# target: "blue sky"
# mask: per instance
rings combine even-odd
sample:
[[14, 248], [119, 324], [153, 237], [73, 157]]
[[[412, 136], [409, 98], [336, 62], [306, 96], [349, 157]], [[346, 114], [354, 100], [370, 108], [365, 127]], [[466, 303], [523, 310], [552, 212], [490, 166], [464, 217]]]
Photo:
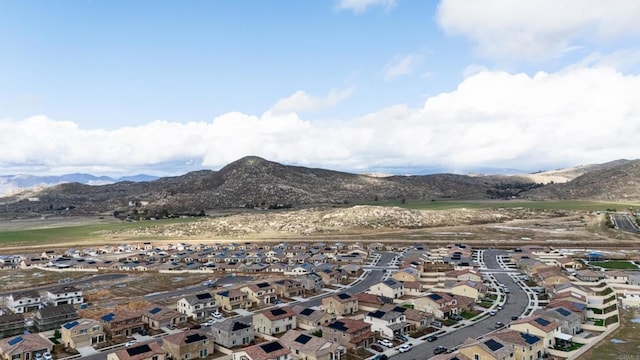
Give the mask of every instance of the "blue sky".
[[203, 168], [216, 169], [245, 155], [257, 155], [279, 162], [357, 172], [421, 173], [440, 171], [464, 173], [502, 168], [530, 171], [637, 157], [640, 147], [630, 134], [640, 134], [640, 106], [633, 95], [640, 92], [639, 66], [640, 6], [634, 1], [551, 1], [465, 0], [205, 1], [170, 1], [8, 0], [0, 2], [0, 168], [3, 173], [57, 174], [76, 171], [115, 175], [145, 172], [163, 176]]

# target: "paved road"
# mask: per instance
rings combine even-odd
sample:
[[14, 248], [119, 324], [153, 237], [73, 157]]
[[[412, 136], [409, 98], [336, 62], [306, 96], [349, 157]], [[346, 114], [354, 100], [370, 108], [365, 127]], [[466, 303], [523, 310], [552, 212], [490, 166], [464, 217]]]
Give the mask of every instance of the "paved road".
[[[447, 334], [439, 335], [437, 340], [433, 342], [425, 342], [415, 346], [408, 352], [399, 354], [393, 357], [393, 360], [414, 360], [428, 358], [433, 356], [433, 351], [436, 347], [441, 345], [450, 349], [458, 346], [464, 342], [467, 338], [476, 338], [484, 335], [494, 330], [496, 321], [500, 321], [507, 325], [511, 320], [511, 316], [517, 315], [518, 316], [523, 313], [529, 302], [527, 295], [507, 274], [501, 273], [495, 275], [497, 281], [505, 285], [511, 290], [506, 303], [505, 303], [502, 310], [497, 312], [496, 316], [488, 316], [472, 325]], [[491, 270], [502, 270], [499, 266], [495, 256], [506, 253], [505, 251], [497, 250], [489, 250], [484, 252], [484, 261], [488, 269], [486, 272], [491, 272]]]
[[633, 219], [629, 215], [625, 214], [612, 213], [613, 220], [616, 228], [622, 231], [631, 233], [636, 234], [640, 234], [640, 229]]
[[[38, 287], [29, 288], [29, 290], [47, 290], [59, 287], [65, 285], [73, 285], [79, 287], [85, 285], [89, 285], [96, 282], [105, 281], [111, 281], [123, 278], [129, 276], [126, 274], [106, 274], [102, 275], [95, 275], [81, 280], [75, 281], [70, 282], [62, 284], [57, 284], [49, 285]], [[0, 293], [0, 296], [6, 296], [12, 293], [19, 292], [22, 290], [16, 290], [18, 291], [4, 292]]]
[[[148, 294], [144, 296], [145, 300], [153, 301], [161, 299], [177, 297], [182, 297], [188, 294], [194, 294], [202, 292], [211, 290], [212, 289], [205, 285], [198, 285], [192, 287], [163, 292]], [[239, 283], [246, 282], [253, 280], [253, 278], [249, 276], [226, 276], [216, 281], [216, 285], [226, 285]]]

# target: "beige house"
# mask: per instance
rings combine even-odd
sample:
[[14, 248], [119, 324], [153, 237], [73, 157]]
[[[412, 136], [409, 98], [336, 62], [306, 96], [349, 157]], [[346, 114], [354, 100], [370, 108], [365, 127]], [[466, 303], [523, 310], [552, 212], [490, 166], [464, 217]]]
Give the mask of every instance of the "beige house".
[[96, 320], [83, 318], [62, 325], [60, 331], [62, 343], [67, 347], [75, 349], [79, 347], [90, 346], [106, 341], [106, 335], [102, 324]]
[[434, 317], [441, 319], [449, 318], [451, 315], [460, 313], [460, 308], [458, 304], [458, 300], [451, 295], [446, 293], [438, 292], [440, 293], [430, 293], [423, 297], [412, 299], [408, 302], [414, 305], [414, 309], [433, 314]]
[[296, 313], [288, 306], [284, 306], [282, 307], [278, 307], [260, 312], [253, 315], [253, 324], [254, 330], [260, 333], [269, 335], [278, 334], [293, 329], [297, 328]]
[[278, 341], [269, 341], [244, 348], [232, 354], [232, 360], [291, 360], [291, 351]]
[[252, 301], [248, 298], [248, 294], [237, 289], [231, 289], [229, 290], [219, 291], [214, 295], [216, 303], [219, 307], [225, 310], [229, 311], [240, 308], [245, 309], [249, 309], [252, 305]]
[[447, 284], [445, 285], [451, 294], [468, 297], [478, 301], [484, 297], [488, 289], [480, 282], [468, 280], [463, 281], [458, 281], [451, 284]]
[[419, 282], [420, 280], [420, 272], [416, 268], [410, 267], [408, 267], [395, 272], [390, 277], [394, 279], [394, 280], [402, 282]]
[[322, 337], [327, 340], [340, 345], [348, 349], [352, 349], [360, 347], [368, 347], [375, 342], [375, 335], [371, 330], [371, 325], [362, 320], [360, 320], [349, 318], [343, 318], [323, 325]]
[[373, 285], [369, 288], [368, 292], [372, 294], [378, 295], [393, 299], [398, 299], [404, 296], [404, 287], [403, 283], [392, 278], [390, 278], [379, 283]]
[[330, 314], [323, 311], [304, 307], [300, 305], [296, 305], [291, 308], [296, 313], [297, 319], [297, 326], [300, 328], [309, 330], [314, 329], [324, 324], [335, 320], [336, 318], [335, 314]]
[[543, 339], [543, 345], [546, 347], [553, 347], [556, 342], [555, 338], [560, 332], [560, 324], [554, 319], [550, 317], [541, 315], [536, 315], [514, 321], [508, 325], [509, 329], [537, 336]]
[[470, 359], [479, 360], [506, 360], [517, 359], [513, 357], [514, 352], [509, 344], [493, 337], [478, 340], [469, 338], [459, 347], [458, 352]]
[[44, 337], [37, 334], [26, 334], [22, 335], [6, 338], [0, 340], [0, 358], [3, 360], [27, 360], [34, 359], [36, 354], [41, 354], [45, 352], [51, 352], [54, 344]]
[[466, 280], [477, 282], [482, 282], [481, 275], [473, 270], [466, 268], [468, 269], [453, 270], [445, 272], [445, 277], [448, 279], [460, 281], [468, 281]]
[[177, 310], [188, 317], [195, 319], [204, 319], [217, 310], [217, 307], [213, 296], [208, 292], [202, 292], [204, 293], [193, 294], [185, 296], [177, 301]]
[[506, 345], [507, 346], [512, 348], [514, 359], [542, 359], [545, 353], [544, 341], [542, 337], [535, 335], [512, 330], [505, 330], [494, 333], [492, 336], [497, 341]]
[[152, 329], [160, 329], [161, 327], [165, 327], [169, 325], [176, 325], [185, 324], [188, 319], [187, 315], [181, 313], [175, 310], [164, 307], [155, 306], [150, 309], [142, 312], [142, 321], [147, 324], [148, 327]]
[[122, 337], [126, 337], [130, 336], [134, 333], [140, 332], [144, 328], [144, 324], [142, 322], [142, 316], [140, 312], [126, 309], [116, 311], [116, 313], [109, 313], [101, 317], [101, 322], [107, 334], [110, 338]]
[[128, 347], [123, 348], [107, 355], [107, 360], [163, 360], [167, 359], [167, 353], [155, 340], [145, 343], [141, 343]]
[[339, 360], [345, 351], [345, 348], [331, 341], [295, 330], [290, 330], [279, 339], [281, 344], [289, 349], [293, 357], [300, 360]]
[[249, 300], [259, 305], [264, 305], [273, 304], [278, 297], [276, 293], [276, 288], [271, 284], [267, 282], [262, 282], [258, 283], [252, 284], [242, 287], [240, 290], [247, 294]]
[[162, 339], [162, 348], [174, 359], [201, 359], [206, 358], [214, 353], [214, 343], [210, 336], [196, 330], [189, 330], [165, 336]]
[[322, 299], [322, 308], [326, 313], [341, 316], [346, 316], [355, 314], [358, 310], [358, 302], [357, 298], [347, 293], [339, 293]]

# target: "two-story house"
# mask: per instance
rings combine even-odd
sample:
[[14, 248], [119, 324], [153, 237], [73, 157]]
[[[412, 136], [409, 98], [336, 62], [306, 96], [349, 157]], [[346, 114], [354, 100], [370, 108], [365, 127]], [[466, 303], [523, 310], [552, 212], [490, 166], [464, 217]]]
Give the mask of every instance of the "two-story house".
[[101, 317], [100, 320], [109, 338], [128, 337], [135, 333], [137, 333], [144, 329], [144, 325], [142, 321], [142, 315], [140, 311], [136, 311], [125, 309], [121, 309], [114, 313], [109, 313]]
[[291, 360], [291, 352], [288, 348], [284, 346], [278, 341], [270, 341], [243, 348], [232, 354], [232, 360]]
[[63, 324], [79, 318], [76, 310], [73, 305], [66, 304], [55, 306], [45, 306], [37, 311], [35, 315], [34, 322], [36, 327], [40, 332], [57, 329]]
[[41, 354], [45, 352], [51, 352], [54, 344], [49, 340], [39, 334], [24, 334], [22, 335], [6, 338], [0, 340], [0, 359], [5, 360], [26, 360], [35, 359], [35, 354]]
[[209, 335], [196, 330], [188, 330], [164, 336], [162, 339], [162, 348], [174, 359], [202, 359], [206, 358], [214, 353], [214, 343]]
[[291, 351], [292, 357], [297, 359], [312, 360], [339, 360], [345, 351], [345, 348], [329, 340], [311, 335], [295, 330], [290, 330], [279, 339], [280, 343]]
[[33, 311], [39, 309], [41, 306], [42, 299], [40, 295], [37, 291], [33, 290], [28, 290], [9, 294], [5, 299], [5, 306], [14, 313], [23, 313]]
[[0, 315], [0, 338], [4, 338], [16, 335], [22, 334], [26, 328], [25, 325], [25, 318], [23, 314], [16, 314], [8, 313], [6, 314]]
[[47, 290], [44, 294], [44, 300], [50, 304], [53, 305], [69, 304], [73, 305], [78, 304], [82, 304], [84, 300], [82, 291], [74, 286], [66, 285]]
[[448, 318], [454, 314], [459, 314], [460, 310], [458, 306], [458, 301], [450, 294], [438, 292], [440, 293], [430, 293], [423, 297], [421, 297], [410, 300], [410, 303], [414, 305], [414, 309], [426, 312], [431, 313], [437, 318], [442, 319]]
[[267, 282], [259, 282], [261, 283], [256, 283], [245, 286], [240, 289], [243, 292], [247, 294], [249, 300], [259, 305], [264, 305], [273, 304], [278, 297], [277, 296], [275, 287], [271, 284]]
[[556, 343], [556, 338], [560, 333], [560, 325], [558, 321], [553, 318], [543, 315], [535, 315], [511, 322], [508, 326], [509, 329], [518, 331], [524, 333], [538, 336], [542, 339], [545, 347], [553, 347]]
[[187, 316], [175, 310], [164, 307], [158, 306], [154, 306], [149, 309], [142, 312], [142, 322], [146, 324], [149, 328], [154, 329], [158, 329], [172, 325], [174, 326], [184, 324], [186, 323], [188, 319]]
[[197, 320], [205, 319], [217, 310], [215, 299], [208, 291], [203, 293], [194, 294], [183, 297], [177, 301], [177, 311], [185, 315], [190, 318]]
[[410, 331], [410, 325], [406, 322], [406, 318], [405, 314], [406, 308], [400, 307], [392, 304], [388, 304], [375, 311], [370, 312], [365, 315], [364, 321], [371, 324], [371, 330], [382, 337], [392, 339], [397, 335], [403, 335]]
[[96, 320], [83, 318], [63, 324], [60, 329], [61, 341], [66, 347], [75, 349], [79, 347], [91, 346], [106, 341], [106, 335], [102, 324]]
[[253, 302], [248, 298], [248, 294], [238, 289], [231, 289], [217, 292], [214, 296], [217, 306], [225, 310], [229, 311], [234, 310], [239, 308], [243, 309], [247, 309], [251, 307]]
[[277, 280], [273, 282], [273, 286], [274, 286], [276, 290], [276, 294], [280, 297], [289, 298], [298, 297], [303, 295], [305, 290], [301, 282], [297, 280], [291, 279], [280, 279], [282, 280]]
[[375, 335], [371, 330], [371, 324], [364, 321], [350, 318], [343, 318], [329, 323], [323, 324], [322, 335], [323, 338], [334, 343], [339, 344], [347, 349], [352, 349], [360, 347], [368, 347], [375, 342]]
[[390, 278], [379, 283], [373, 285], [369, 288], [368, 292], [372, 294], [378, 295], [393, 299], [398, 299], [404, 296], [404, 287], [403, 283], [392, 278]]
[[239, 346], [246, 346], [254, 342], [255, 337], [252, 324], [243, 322], [236, 319], [231, 318], [220, 322], [215, 322], [211, 327], [211, 332], [215, 343], [229, 349]]
[[155, 340], [149, 342], [136, 344], [132, 346], [120, 349], [107, 355], [107, 360], [163, 360], [167, 359], [167, 353]]
[[565, 334], [574, 335], [580, 332], [582, 319], [580, 315], [573, 312], [563, 307], [557, 307], [553, 308], [547, 308], [546, 311], [541, 312], [540, 314], [553, 318], [559, 321], [560, 325], [560, 331]]
[[297, 326], [300, 328], [309, 330], [317, 328], [323, 324], [335, 320], [336, 316], [332, 314], [327, 313], [323, 311], [305, 307], [300, 305], [292, 306], [292, 310], [296, 313], [297, 319]]
[[340, 316], [346, 316], [355, 314], [358, 310], [358, 299], [355, 297], [347, 293], [341, 293], [335, 294], [335, 293], [330, 296], [322, 299], [322, 309], [329, 314]]
[[535, 335], [512, 330], [504, 330], [491, 334], [495, 339], [505, 344], [513, 349], [514, 359], [542, 359], [545, 355], [544, 339]]
[[253, 324], [254, 330], [260, 333], [269, 335], [278, 334], [293, 329], [297, 327], [297, 321], [296, 313], [288, 306], [284, 306], [263, 311], [253, 315]]

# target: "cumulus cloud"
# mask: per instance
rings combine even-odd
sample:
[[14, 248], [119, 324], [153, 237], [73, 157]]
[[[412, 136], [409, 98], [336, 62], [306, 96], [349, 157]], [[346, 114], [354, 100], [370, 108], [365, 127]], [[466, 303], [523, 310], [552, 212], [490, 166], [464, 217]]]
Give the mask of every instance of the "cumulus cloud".
[[412, 73], [421, 63], [424, 57], [420, 54], [406, 54], [404, 55], [398, 55], [393, 58], [385, 67], [385, 80], [391, 80], [398, 77]]
[[386, 10], [393, 8], [396, 4], [396, 0], [339, 0], [336, 6], [339, 11], [347, 10], [352, 11], [357, 14], [360, 14], [372, 7], [382, 7]]
[[632, 134], [640, 134], [640, 103], [636, 100], [640, 89], [640, 77], [623, 74], [606, 66], [584, 67], [575, 66], [556, 73], [538, 73], [533, 76], [486, 70], [480, 71], [464, 79], [455, 90], [428, 98], [422, 107], [414, 108], [400, 104], [348, 120], [327, 122], [303, 120], [297, 113], [268, 111], [258, 116], [239, 113], [226, 113], [208, 122], [183, 123], [159, 121], [140, 126], [107, 131], [82, 129], [72, 122], [49, 119], [45, 116], [36, 116], [22, 120], [0, 120], [0, 168], [6, 173], [18, 168], [25, 172], [90, 171], [140, 173], [162, 168], [169, 171], [178, 164], [190, 164], [194, 167], [217, 168], [246, 155], [256, 155], [284, 163], [352, 171], [375, 171], [381, 169], [408, 169], [439, 168], [445, 170], [472, 171], [480, 167], [511, 168], [527, 170], [549, 169], [563, 166], [603, 162], [621, 158], [635, 158], [640, 152], [640, 144]]
[[350, 97], [353, 93], [354, 88], [348, 88], [344, 89], [332, 89], [326, 97], [320, 97], [312, 96], [302, 90], [298, 90], [288, 97], [278, 100], [271, 110], [275, 113], [287, 113], [291, 112], [298, 113], [318, 111], [336, 106], [337, 104]]
[[538, 60], [561, 54], [568, 49], [574, 49], [583, 42], [599, 41], [603, 42], [615, 38], [627, 36], [636, 36], [640, 34], [640, 2], [633, 0], [620, 0], [612, 2], [597, 0], [517, 0], [489, 0], [477, 1], [455, 0], [441, 0], [437, 13], [438, 24], [449, 34], [467, 37], [476, 44], [479, 51], [486, 56], [501, 58], [519, 58]]

